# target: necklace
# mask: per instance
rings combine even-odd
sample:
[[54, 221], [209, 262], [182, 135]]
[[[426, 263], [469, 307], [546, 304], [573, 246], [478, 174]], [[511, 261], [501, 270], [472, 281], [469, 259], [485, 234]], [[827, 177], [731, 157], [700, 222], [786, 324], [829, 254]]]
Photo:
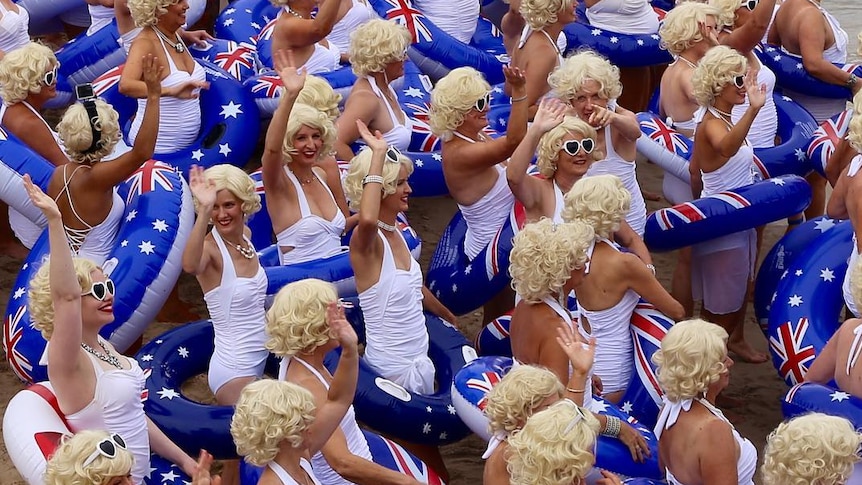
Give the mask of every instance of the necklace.
[[118, 358], [109, 351], [102, 340], [99, 337], [98, 342], [104, 353], [98, 351], [83, 342], [81, 343], [81, 347], [87, 352], [99, 359], [117, 368], [122, 370], [123, 368]]
[[176, 35], [175, 33], [177, 42], [175, 43], [168, 38], [166, 34], [165, 34], [160, 30], [157, 27], [153, 26], [153, 29], [161, 40], [168, 43], [177, 53], [183, 53], [186, 48], [184, 44], [177, 33]]
[[697, 64], [689, 60], [683, 56], [679, 54], [678, 58], [685, 62], [688, 66], [692, 68], [696, 68], [697, 66]]
[[247, 259], [252, 259], [255, 257], [256, 253], [255, 249], [250, 245], [245, 247], [239, 244], [235, 244], [228, 240], [222, 235], [222, 239], [235, 248], [241, 255]]
[[377, 222], [377, 226], [381, 229], [388, 232], [392, 233], [396, 232], [397, 228], [397, 226], [386, 223], [382, 221], [378, 220]]
[[291, 8], [289, 5], [286, 5], [285, 8], [288, 13], [296, 17], [301, 19], [305, 19], [305, 17]]

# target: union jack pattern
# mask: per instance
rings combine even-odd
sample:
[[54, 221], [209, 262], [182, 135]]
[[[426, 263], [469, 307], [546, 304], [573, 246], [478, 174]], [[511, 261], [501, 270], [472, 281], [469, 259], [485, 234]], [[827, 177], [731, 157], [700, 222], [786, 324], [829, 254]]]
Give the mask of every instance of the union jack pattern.
[[412, 111], [411, 117], [413, 134], [421, 138], [417, 151], [429, 152], [440, 149], [440, 142], [437, 136], [432, 133], [429, 122], [430, 116], [428, 103], [424, 102], [421, 104], [407, 102], [403, 104], [408, 110]]
[[408, 29], [414, 43], [422, 41], [425, 42], [432, 42], [432, 33], [425, 24], [425, 17], [421, 11], [415, 9], [408, 0], [384, 0], [393, 7], [386, 10], [385, 17], [388, 20], [393, 20]]
[[802, 345], [809, 327], [809, 319], [804, 317], [799, 319], [795, 326], [789, 321], [780, 325], [777, 331], [777, 337], [769, 337], [769, 344], [775, 355], [780, 358], [779, 373], [786, 381], [789, 377], [794, 384], [802, 382], [808, 369], [806, 365], [815, 359], [815, 351], [813, 345]]
[[9, 315], [4, 323], [3, 338], [3, 347], [10, 365], [17, 376], [24, 382], [32, 382], [32, 373], [33, 368], [32, 364], [29, 360], [17, 347], [21, 341], [23, 334], [24, 327], [21, 326], [22, 318], [26, 311], [26, 306], [21, 306], [13, 315]]
[[703, 220], [706, 216], [697, 206], [690, 202], [686, 202], [672, 207], [661, 209], [655, 213], [661, 230], [666, 230], [673, 229], [675, 222], [671, 216], [683, 223], [689, 223]]
[[820, 151], [819, 159], [826, 160], [830, 157], [842, 135], [847, 129], [850, 117], [850, 111], [845, 110], [835, 120], [829, 119], [824, 122], [814, 131], [811, 142], [808, 147], [807, 154], [812, 160], [818, 159], [816, 151]]
[[213, 62], [239, 80], [243, 79], [242, 68], [254, 70], [255, 66], [254, 57], [255, 49], [253, 45], [242, 43], [238, 44], [232, 41], [228, 43], [229, 51], [216, 54]]
[[107, 71], [92, 82], [93, 89], [96, 96], [100, 96], [113, 86], [119, 83], [123, 70], [124, 64]]
[[276, 75], [261, 75], [256, 80], [254, 85], [251, 89], [251, 93], [257, 93], [263, 91], [263, 95], [268, 98], [274, 98], [281, 93], [283, 87], [280, 78]]
[[635, 366], [642, 383], [650, 383], [645, 388], [656, 404], [660, 405], [663, 393], [650, 361], [650, 355], [643, 343], [648, 343], [658, 349], [661, 345], [661, 341], [673, 323], [651, 304], [641, 300], [636, 307], [631, 319], [631, 330], [634, 347]]
[[651, 117], [645, 120], [640, 120], [641, 129], [643, 133], [669, 150], [683, 156], [689, 153], [689, 148], [684, 136], [678, 132], [670, 128], [662, 121], [655, 117]]
[[273, 34], [276, 22], [277, 22], [277, 18], [270, 21], [263, 27], [258, 35], [253, 38], [254, 42], [259, 42], [262, 40], [269, 40]]
[[704, 198], [716, 199], [726, 203], [736, 209], [740, 209], [751, 206], [751, 202], [737, 193], [730, 191], [726, 191], [711, 195]]
[[438, 475], [424, 463], [413, 459], [408, 452], [399, 445], [386, 438], [382, 438], [396, 462], [400, 472], [421, 482], [430, 485], [445, 485]]
[[129, 192], [129, 201], [134, 194], [141, 195], [155, 190], [159, 188], [166, 191], [173, 191], [174, 187], [171, 179], [170, 174], [175, 172], [175, 169], [169, 165], [155, 160], [149, 160], [131, 175], [128, 180], [130, 181]]
[[487, 395], [491, 390], [495, 386], [500, 382], [501, 376], [495, 372], [485, 372], [481, 374], [481, 379], [477, 378], [472, 378], [467, 380], [466, 384], [468, 388], [475, 389], [485, 393], [481, 400], [477, 403], [477, 407], [483, 412], [487, 404]]
[[500, 262], [498, 257], [499, 245], [502, 240], [506, 237], [514, 237], [526, 222], [526, 211], [522, 204], [516, 202], [510, 213], [509, 221], [500, 228], [486, 250], [485, 262], [486, 276], [489, 281], [495, 277], [500, 271]]
[[511, 314], [505, 314], [493, 320], [488, 326], [489, 330], [493, 336], [500, 340], [508, 339], [510, 335], [509, 328], [509, 324], [511, 321]]

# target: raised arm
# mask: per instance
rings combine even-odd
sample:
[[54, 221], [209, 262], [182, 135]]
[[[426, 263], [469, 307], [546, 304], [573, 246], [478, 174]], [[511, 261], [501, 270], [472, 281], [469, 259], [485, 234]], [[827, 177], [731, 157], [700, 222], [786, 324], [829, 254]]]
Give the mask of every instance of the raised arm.
[[[728, 132], [724, 123], [703, 123], [705, 137], [709, 140], [709, 144], [725, 161], [737, 153], [744, 142], [746, 137], [757, 114], [764, 104], [766, 99], [766, 86], [757, 84], [755, 74], [750, 70], [745, 79], [749, 101], [749, 106], [740, 119]], [[701, 158], [701, 168], [709, 168], [709, 171], [716, 170], [724, 163], [708, 167]]]
[[303, 47], [319, 42], [331, 33], [333, 26], [335, 25], [340, 3], [340, 0], [323, 0], [319, 8], [317, 15], [312, 19], [307, 19], [290, 16], [285, 18], [277, 27], [284, 26], [289, 26], [289, 34], [290, 38], [287, 43], [292, 47]]
[[527, 130], [526, 134], [513, 153], [506, 170], [507, 181], [511, 190], [515, 196], [524, 206], [529, 211], [542, 203], [542, 183], [539, 179], [527, 175], [526, 172], [542, 136], [562, 122], [565, 116], [566, 106], [560, 100], [553, 98], [545, 98], [540, 104], [533, 123]]
[[142, 60], [144, 81], [147, 89], [147, 102], [141, 126], [139, 133], [131, 150], [111, 162], [93, 164], [91, 170], [90, 181], [96, 189], [108, 190], [127, 178], [145, 162], [153, 156], [159, 129], [160, 105], [159, 95], [161, 88], [160, 81], [163, 69], [158, 60], [152, 54], [147, 54]]
[[191, 192], [198, 203], [196, 207], [197, 213], [195, 222], [185, 247], [182, 259], [183, 270], [189, 274], [198, 275], [204, 272], [211, 265], [211, 260], [204, 250], [204, 243], [207, 233], [211, 211], [216, 199], [217, 190], [213, 181], [205, 178], [203, 167], [192, 165], [189, 176]]
[[617, 131], [627, 140], [633, 142], [637, 140], [641, 135], [640, 126], [634, 113], [620, 106], [610, 109], [597, 105], [593, 105], [593, 111], [589, 118], [588, 123], [592, 126], [600, 129], [610, 125]]
[[305, 444], [310, 455], [314, 455], [317, 451], [321, 450], [340, 423], [353, 401], [358, 377], [358, 360], [357, 337], [352, 327], [345, 317], [343, 308], [340, 303], [332, 302], [327, 307], [326, 319], [331, 331], [340, 343], [342, 350], [340, 359], [327, 395], [327, 400], [317, 411], [315, 420], [309, 430], [309, 437]]
[[[350, 250], [357, 255], [369, 255], [373, 250], [377, 235], [377, 224], [382, 196], [382, 183], [369, 180], [364, 186], [361, 197], [358, 222], [351, 239]], [[361, 120], [356, 120], [356, 124], [363, 139], [372, 151], [372, 156], [369, 171], [366, 177], [375, 176], [382, 177], [383, 165], [385, 161], [385, 155], [388, 145], [378, 130], [373, 136]]]
[[628, 249], [639, 258], [643, 264], [652, 265], [652, 260], [651, 255], [643, 240], [631, 227], [626, 221], [621, 221], [619, 230], [614, 233], [614, 240], [624, 247]]
[[595, 338], [591, 338], [588, 343], [584, 343], [569, 326], [561, 323], [557, 328], [557, 334], [556, 341], [568, 358], [572, 369], [571, 375], [566, 383], [566, 397], [582, 407], [583, 405], [585, 393], [591, 391], [587, 377], [594, 363], [595, 349]]
[[744, 54], [751, 52], [761, 41], [766, 33], [770, 23], [776, 2], [776, 0], [760, 0], [746, 23], [722, 36], [719, 40], [722, 45], [728, 46]]
[[350, 160], [355, 155], [349, 145], [361, 136], [355, 121], [360, 120], [367, 126], [372, 125], [380, 100], [370, 91], [352, 89], [342, 114], [335, 122], [337, 137], [335, 146], [337, 159], [342, 160]]
[[274, 193], [284, 190], [288, 182], [283, 170], [283, 145], [289, 117], [299, 93], [304, 85], [306, 76], [306, 70], [298, 71], [291, 50], [275, 52], [274, 57], [282, 83], [284, 87], [278, 107], [274, 113], [266, 134], [264, 149], [262, 156], [262, 176], [265, 189], [270, 192]]

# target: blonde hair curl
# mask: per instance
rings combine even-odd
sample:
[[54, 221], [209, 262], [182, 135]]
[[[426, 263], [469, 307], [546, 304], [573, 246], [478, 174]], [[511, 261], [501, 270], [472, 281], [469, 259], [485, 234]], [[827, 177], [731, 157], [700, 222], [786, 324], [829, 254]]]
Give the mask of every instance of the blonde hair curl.
[[0, 61], [0, 96], [7, 107], [25, 100], [29, 94], [39, 94], [44, 86], [42, 82], [46, 73], [59, 64], [53, 52], [46, 46], [36, 42], [31, 42], [20, 48], [6, 53]]
[[94, 151], [89, 153], [83, 153], [91, 146], [93, 139], [90, 117], [85, 106], [79, 101], [68, 108], [57, 126], [57, 132], [63, 142], [66, 153], [73, 162], [81, 164], [90, 164], [98, 162], [112, 152], [120, 138], [119, 116], [117, 112], [111, 105], [100, 99], [96, 99], [95, 104], [97, 116], [93, 121], [93, 127], [102, 133]]
[[598, 94], [601, 98], [609, 100], [618, 98], [622, 93], [622, 87], [619, 68], [597, 53], [590, 50], [582, 50], [564, 60], [562, 64], [553, 71], [548, 77], [548, 84], [553, 92], [562, 100], [568, 102], [574, 98], [576, 93], [581, 90], [587, 81], [594, 81], [600, 85]]
[[741, 4], [739, 0], [709, 0], [708, 5], [716, 9], [718, 16], [716, 17], [717, 23], [717, 29], [721, 30], [726, 27], [733, 28], [736, 20], [736, 11], [741, 8]]
[[146, 27], [155, 26], [158, 22], [159, 18], [167, 13], [167, 8], [178, 3], [181, 0], [128, 0], [128, 7], [134, 22], [137, 27]]
[[733, 49], [723, 45], [710, 48], [694, 70], [692, 77], [694, 96], [700, 106], [711, 106], [716, 98], [728, 83], [732, 83], [732, 79], [738, 75], [745, 75], [748, 67], [746, 58]]
[[[554, 178], [557, 168], [557, 162], [565, 139], [571, 135], [580, 135], [582, 139], [587, 138], [597, 139], [597, 131], [586, 122], [575, 116], [565, 116], [562, 122], [551, 130], [547, 132], [540, 138], [537, 150], [537, 167], [541, 175], [547, 178]], [[596, 147], [587, 157], [592, 163], [604, 158], [603, 152]]]
[[327, 305], [338, 300], [337, 292], [332, 284], [318, 279], [310, 278], [290, 283], [283, 287], [276, 295], [272, 305], [266, 315], [266, 328], [269, 338], [264, 346], [278, 356], [289, 357], [301, 352], [310, 352], [327, 343], [331, 339], [329, 326], [326, 320]]
[[322, 78], [314, 75], [308, 75], [302, 89], [296, 99], [296, 103], [304, 104], [312, 107], [326, 114], [333, 122], [340, 115], [339, 106], [342, 100], [341, 94], [336, 93], [330, 84]]
[[[259, 195], [256, 191], [254, 182], [248, 174], [241, 169], [235, 166], [227, 164], [219, 164], [211, 167], [205, 170], [204, 175], [205, 179], [213, 182], [217, 191], [224, 190], [228, 190], [241, 204], [241, 210], [246, 218], [251, 215], [257, 212], [261, 209], [261, 200]], [[197, 210], [198, 202], [195, 198], [194, 203]]]
[[596, 237], [603, 238], [610, 238], [619, 228], [630, 208], [631, 200], [631, 194], [616, 175], [597, 175], [579, 179], [565, 195], [564, 200], [564, 207], [561, 215], [564, 221], [569, 222], [576, 219], [584, 221], [595, 229]]
[[659, 29], [659, 34], [661, 38], [661, 46], [674, 56], [680, 55], [683, 51], [704, 40], [700, 26], [708, 21], [708, 17], [713, 17], [718, 24], [719, 12], [716, 8], [703, 3], [693, 2], [678, 3], [672, 10], [668, 11]]
[[349, 51], [349, 58], [353, 72], [359, 77], [378, 72], [383, 72], [387, 65], [400, 59], [405, 55], [413, 40], [409, 31], [401, 25], [393, 21], [380, 19], [372, 19], [358, 27], [350, 34]]
[[289, 164], [293, 161], [293, 156], [299, 153], [294, 144], [294, 138], [303, 126], [306, 126], [319, 131], [322, 141], [322, 145], [318, 153], [318, 160], [330, 155], [333, 149], [336, 137], [336, 130], [332, 120], [329, 115], [311, 106], [299, 103], [296, 103], [291, 110], [283, 142], [282, 153], [285, 163]]
[[728, 334], [722, 327], [701, 319], [692, 319], [676, 323], [667, 333], [661, 343], [661, 348], [653, 355], [652, 360], [658, 367], [657, 376], [660, 384], [668, 399], [676, 402], [697, 397], [706, 391], [710, 385], [718, 380], [721, 374], [727, 371], [724, 361], [727, 354], [726, 345]]
[[111, 434], [102, 430], [83, 430], [63, 442], [56, 450], [47, 463], [44, 478], [45, 485], [81, 485], [104, 484], [109, 478], [124, 477], [130, 473], [135, 459], [129, 450], [115, 446], [116, 454], [112, 459], [100, 454], [89, 464], [85, 468], [84, 463], [95, 450], [102, 440], [111, 438]]
[[[28, 292], [28, 309], [33, 327], [40, 331], [45, 340], [50, 340], [53, 332], [55, 316], [50, 284], [50, 259], [46, 259], [44, 263], [30, 281]], [[93, 283], [92, 272], [102, 270], [95, 262], [84, 258], [73, 258], [73, 265], [80, 287], [85, 290], [90, 288]]]
[[567, 8], [574, 8], [573, 0], [522, 0], [521, 4], [518, 11], [532, 30], [540, 30], [557, 22], [559, 18], [559, 13]]
[[[348, 172], [344, 180], [344, 189], [351, 208], [358, 211], [363, 190], [362, 180], [369, 172], [371, 166], [372, 150], [364, 147], [350, 162]], [[414, 171], [413, 161], [401, 153], [398, 158], [400, 163], [384, 162], [382, 172], [384, 182], [382, 186], [383, 198], [395, 193], [400, 172], [402, 165], [407, 171], [408, 178]]]
[[546, 368], [529, 365], [521, 365], [512, 368], [488, 394], [484, 412], [489, 420], [489, 430], [493, 433], [502, 432], [508, 435], [523, 426], [527, 419], [542, 402], [549, 397], [555, 395], [562, 397], [564, 388], [558, 377]]

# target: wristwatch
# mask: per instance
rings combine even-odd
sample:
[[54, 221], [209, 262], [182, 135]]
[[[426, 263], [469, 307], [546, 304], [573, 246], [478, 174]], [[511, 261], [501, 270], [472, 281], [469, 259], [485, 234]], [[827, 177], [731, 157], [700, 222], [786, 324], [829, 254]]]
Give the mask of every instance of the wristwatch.
[[852, 89], [857, 84], [858, 80], [858, 78], [855, 74], [851, 73], [850, 76], [846, 82], [845, 85], [847, 88]]

